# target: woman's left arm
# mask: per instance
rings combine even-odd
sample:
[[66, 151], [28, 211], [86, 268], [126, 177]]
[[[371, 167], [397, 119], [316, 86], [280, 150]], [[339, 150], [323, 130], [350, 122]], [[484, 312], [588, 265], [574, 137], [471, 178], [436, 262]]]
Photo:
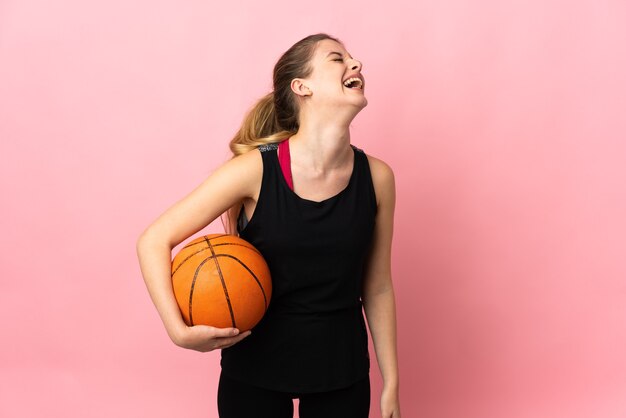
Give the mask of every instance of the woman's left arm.
[[377, 198], [377, 209], [376, 221], [371, 248], [364, 277], [362, 299], [379, 366], [383, 379], [383, 387], [380, 406], [383, 418], [400, 418], [398, 361], [397, 357], [395, 300], [391, 274], [391, 249], [395, 201], [395, 182], [393, 172], [387, 164], [373, 157], [369, 157], [372, 177]]

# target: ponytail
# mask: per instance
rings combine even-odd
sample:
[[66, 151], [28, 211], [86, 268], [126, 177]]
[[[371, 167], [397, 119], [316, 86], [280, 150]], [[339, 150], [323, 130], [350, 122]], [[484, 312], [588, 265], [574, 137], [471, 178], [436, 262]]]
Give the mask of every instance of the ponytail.
[[[261, 145], [281, 142], [293, 135], [298, 131], [282, 130], [277, 120], [274, 99], [274, 93], [270, 92], [260, 99], [249, 112], [246, 116], [239, 130], [230, 142], [229, 146], [233, 154], [232, 158], [255, 149]], [[237, 222], [239, 214], [243, 209], [243, 202], [240, 201], [226, 211], [221, 217], [223, 226], [226, 233], [234, 235], [238, 235], [237, 228]]]

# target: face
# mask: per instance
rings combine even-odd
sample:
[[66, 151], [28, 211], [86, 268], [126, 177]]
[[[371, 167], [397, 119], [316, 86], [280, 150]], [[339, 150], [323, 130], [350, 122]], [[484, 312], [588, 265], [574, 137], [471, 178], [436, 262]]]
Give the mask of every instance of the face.
[[[347, 51], [341, 43], [326, 39], [319, 42], [311, 64], [313, 68], [312, 74], [307, 79], [294, 79], [291, 85], [295, 92], [301, 96], [309, 96], [312, 102], [341, 107], [348, 105], [361, 109], [368, 105], [364, 94], [365, 80], [361, 72], [362, 64]], [[347, 86], [343, 84], [352, 77], [360, 78], [360, 81], [355, 81]]]

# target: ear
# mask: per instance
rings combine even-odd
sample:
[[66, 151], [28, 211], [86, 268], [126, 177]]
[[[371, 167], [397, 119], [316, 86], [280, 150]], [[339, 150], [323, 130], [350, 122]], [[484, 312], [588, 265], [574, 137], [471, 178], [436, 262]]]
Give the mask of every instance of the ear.
[[293, 92], [302, 97], [311, 95], [312, 94], [311, 90], [307, 86], [303, 84], [303, 80], [298, 78], [291, 80], [291, 84], [290, 86]]

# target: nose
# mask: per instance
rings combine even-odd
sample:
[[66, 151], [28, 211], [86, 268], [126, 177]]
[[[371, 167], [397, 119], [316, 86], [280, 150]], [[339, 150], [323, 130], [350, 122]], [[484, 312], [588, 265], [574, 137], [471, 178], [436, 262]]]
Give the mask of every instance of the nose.
[[351, 69], [354, 70], [358, 68], [361, 69], [362, 67], [362, 63], [359, 61], [355, 59], [351, 59], [353, 60], [353, 64], [351, 65]]

